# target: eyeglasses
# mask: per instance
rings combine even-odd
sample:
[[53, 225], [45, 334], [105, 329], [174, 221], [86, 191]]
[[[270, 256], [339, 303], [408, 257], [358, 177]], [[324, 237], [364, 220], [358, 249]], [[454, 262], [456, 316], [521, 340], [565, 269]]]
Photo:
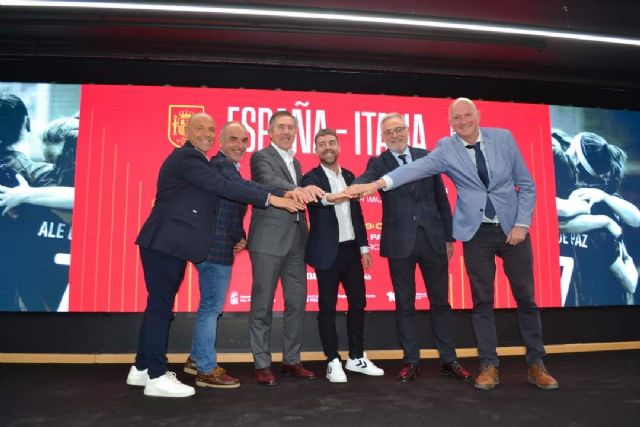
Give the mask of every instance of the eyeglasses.
[[394, 128], [388, 129], [383, 131], [383, 135], [388, 137], [393, 135], [396, 134], [400, 134], [406, 131], [407, 127], [403, 126], [399, 126]]

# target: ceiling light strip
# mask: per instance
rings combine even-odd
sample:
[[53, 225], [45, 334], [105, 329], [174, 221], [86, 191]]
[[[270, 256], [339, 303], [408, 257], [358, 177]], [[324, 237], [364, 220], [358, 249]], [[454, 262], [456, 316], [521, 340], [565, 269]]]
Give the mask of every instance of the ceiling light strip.
[[373, 16], [343, 13], [312, 11], [285, 10], [249, 7], [204, 6], [192, 5], [103, 2], [24, 0], [0, 0], [0, 6], [52, 8], [75, 8], [105, 10], [124, 10], [210, 14], [219, 15], [284, 18], [341, 22], [349, 22], [407, 27], [452, 30], [521, 36], [529, 36], [545, 38], [571, 40], [632, 46], [640, 47], [640, 39], [583, 33], [538, 29], [531, 27], [521, 27], [497, 25], [479, 24], [430, 19]]

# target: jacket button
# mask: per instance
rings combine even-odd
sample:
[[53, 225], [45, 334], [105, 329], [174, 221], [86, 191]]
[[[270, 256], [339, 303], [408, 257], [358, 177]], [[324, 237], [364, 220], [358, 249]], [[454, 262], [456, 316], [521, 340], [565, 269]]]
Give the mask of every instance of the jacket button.
[[197, 214], [198, 212], [198, 211], [194, 209], [193, 211], [192, 209], [192, 213]]

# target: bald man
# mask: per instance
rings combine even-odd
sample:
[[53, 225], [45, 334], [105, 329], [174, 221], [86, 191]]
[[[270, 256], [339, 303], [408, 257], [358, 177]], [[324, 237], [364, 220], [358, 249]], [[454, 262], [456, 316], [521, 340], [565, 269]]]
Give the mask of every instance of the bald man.
[[144, 395], [162, 397], [187, 397], [195, 394], [195, 389], [180, 382], [174, 373], [167, 371], [166, 349], [175, 296], [183, 279], [187, 261], [199, 263], [205, 260], [210, 249], [214, 236], [213, 232], [221, 197], [262, 208], [269, 206], [286, 209], [293, 212], [305, 207], [300, 203], [270, 194], [265, 190], [238, 180], [230, 180], [209, 165], [207, 153], [211, 148], [215, 139], [216, 129], [214, 120], [206, 113], [192, 115], [187, 125], [186, 131], [188, 139], [183, 146], [173, 151], [162, 164], [159, 172], [155, 203], [137, 238], [148, 294], [147, 303], [139, 333], [138, 349], [134, 366], [130, 368], [127, 384], [135, 386], [144, 386]]

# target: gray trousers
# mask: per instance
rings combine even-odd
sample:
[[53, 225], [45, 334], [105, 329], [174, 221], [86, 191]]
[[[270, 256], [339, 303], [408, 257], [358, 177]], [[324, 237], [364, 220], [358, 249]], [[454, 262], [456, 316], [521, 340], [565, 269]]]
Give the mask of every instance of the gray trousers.
[[277, 256], [250, 251], [253, 280], [251, 298], [250, 327], [250, 343], [256, 369], [270, 367], [272, 360], [270, 348], [271, 342], [271, 328], [275, 290], [279, 279], [282, 283], [285, 309], [284, 314], [283, 337], [283, 364], [296, 364], [300, 362], [300, 354], [307, 293], [306, 274], [306, 268], [304, 260], [304, 248], [302, 232], [298, 231], [291, 247], [285, 256]]

